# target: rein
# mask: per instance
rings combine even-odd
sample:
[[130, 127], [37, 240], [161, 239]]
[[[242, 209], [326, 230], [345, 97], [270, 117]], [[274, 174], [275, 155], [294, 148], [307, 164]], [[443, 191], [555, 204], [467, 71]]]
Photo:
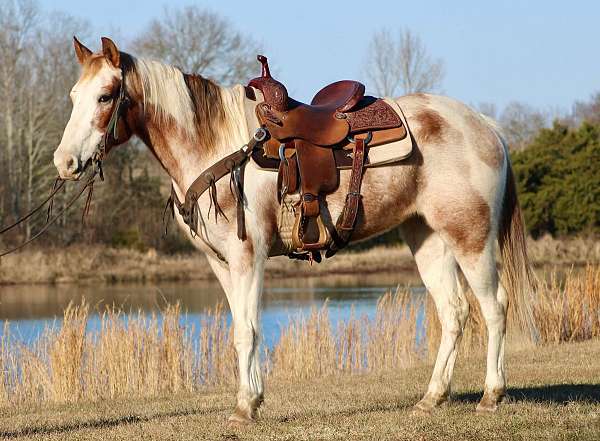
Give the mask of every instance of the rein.
[[122, 79], [118, 96], [106, 130], [90, 159], [86, 163], [83, 168], [82, 172], [85, 172], [88, 167], [92, 165], [92, 173], [84, 185], [80, 189], [59, 212], [56, 216], [52, 217], [52, 211], [54, 198], [63, 187], [66, 181], [58, 177], [55, 181], [52, 191], [46, 199], [28, 213], [20, 218], [12, 224], [0, 229], [0, 235], [1, 235], [13, 229], [24, 222], [48, 204], [47, 219], [43, 227], [32, 237], [19, 245], [4, 251], [0, 253], [0, 258], [21, 249], [41, 236], [60, 216], [70, 209], [87, 189], [88, 193], [84, 207], [82, 217], [82, 223], [85, 217], [89, 212], [93, 193], [93, 187], [96, 176], [99, 176], [101, 181], [105, 181], [102, 166], [102, 162], [107, 154], [107, 147], [111, 141], [114, 146], [118, 141], [118, 122], [123, 113], [129, 105], [130, 101], [125, 90], [125, 72], [121, 66]]
[[54, 196], [61, 190], [64, 185], [65, 181], [60, 178], [57, 178], [53, 186], [53, 189], [47, 198], [36, 207], [28, 213], [17, 220], [11, 225], [7, 226], [0, 230], [0, 235], [5, 233], [11, 230], [19, 225], [28, 219], [37, 212], [50, 202], [48, 209], [48, 213], [47, 220], [49, 219], [51, 213], [52, 203]]
[[[36, 234], [26, 241], [14, 247], [0, 253], [0, 258], [19, 250], [35, 240], [47, 231], [50, 226], [56, 222], [79, 198], [86, 190], [93, 188], [96, 172], [93, 172], [87, 182], [83, 185], [78, 193], [70, 199], [68, 203], [53, 217], [50, 217], [52, 204], [49, 207], [48, 214], [49, 214], [47, 222], [44, 225]], [[57, 193], [56, 189], [51, 194], [51, 196], [40, 207], [36, 208], [36, 211], [52, 199], [51, 198]], [[61, 181], [61, 184], [56, 188], [61, 189], [65, 181]], [[35, 212], [33, 211], [22, 219], [25, 219]], [[7, 231], [5, 228], [2, 232]], [[15, 227], [18, 223], [14, 225]]]

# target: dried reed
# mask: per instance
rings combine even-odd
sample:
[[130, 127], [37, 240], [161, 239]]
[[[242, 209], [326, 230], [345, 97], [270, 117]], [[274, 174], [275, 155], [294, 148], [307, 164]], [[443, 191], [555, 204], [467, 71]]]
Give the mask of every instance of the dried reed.
[[[98, 325], [90, 329], [90, 310], [85, 302], [80, 305], [69, 305], [60, 323], [48, 329], [30, 346], [11, 336], [6, 322], [0, 343], [0, 404], [91, 401], [128, 397], [146, 397], [197, 391], [206, 385], [233, 384], [236, 380], [236, 362], [231, 328], [228, 324], [228, 314], [222, 304], [206, 312], [197, 334], [192, 326], [186, 325], [179, 305], [168, 305], [158, 314], [125, 314], [114, 306], [100, 312]], [[398, 289], [396, 293], [387, 293], [378, 300], [374, 317], [357, 317], [353, 312], [348, 320], [332, 324], [327, 303], [320, 309], [314, 308], [307, 317], [296, 316], [282, 329], [279, 341], [263, 356], [266, 374], [273, 378], [296, 379], [322, 376], [387, 371], [435, 357], [440, 336], [440, 329], [435, 308], [428, 296], [414, 293], [407, 289]], [[555, 272], [538, 289], [533, 305], [534, 319], [540, 342], [558, 342], [600, 338], [600, 266], [589, 266], [583, 271], [569, 271], [562, 280]], [[470, 317], [464, 330], [462, 347], [468, 350], [483, 347], [486, 337], [485, 325], [478, 305], [472, 294], [467, 292], [466, 297], [470, 305]]]
[[533, 307], [534, 316], [539, 339], [543, 343], [550, 342], [554, 343], [585, 340], [600, 337], [600, 266], [589, 265], [582, 271], [575, 271], [571, 268], [562, 281], [555, 271], [544, 281], [540, 282], [536, 298]]

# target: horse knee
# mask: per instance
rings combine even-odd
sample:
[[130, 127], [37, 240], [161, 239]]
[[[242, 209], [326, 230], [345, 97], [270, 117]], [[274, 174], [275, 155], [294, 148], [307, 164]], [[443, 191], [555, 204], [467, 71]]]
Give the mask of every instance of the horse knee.
[[440, 323], [443, 333], [447, 333], [455, 337], [457, 337], [461, 335], [465, 324], [467, 315], [465, 315], [461, 309], [453, 308], [447, 308], [439, 312]]
[[258, 336], [254, 326], [251, 322], [247, 322], [243, 322], [234, 324], [234, 336], [233, 340], [235, 348], [239, 351], [249, 347], [253, 347], [256, 343]]
[[441, 325], [443, 330], [457, 336], [461, 335], [467, 320], [470, 310], [469, 304], [463, 294], [457, 294], [450, 297], [437, 307]]
[[505, 312], [508, 310], [508, 296], [507, 292], [502, 283], [499, 283], [498, 286], [497, 294], [496, 298], [497, 300], [503, 308]]

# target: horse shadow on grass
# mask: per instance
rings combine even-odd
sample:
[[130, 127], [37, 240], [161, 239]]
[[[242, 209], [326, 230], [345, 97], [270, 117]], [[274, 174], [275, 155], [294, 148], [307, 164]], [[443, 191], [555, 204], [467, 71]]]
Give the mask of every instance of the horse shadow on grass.
[[86, 421], [79, 421], [71, 423], [60, 424], [55, 426], [38, 426], [28, 427], [12, 431], [0, 431], [0, 439], [11, 439], [30, 436], [40, 436], [62, 434], [84, 429], [105, 429], [119, 426], [136, 424], [175, 417], [198, 415], [216, 414], [224, 411], [226, 409], [188, 409], [168, 412], [160, 412], [150, 415], [128, 415], [113, 417], [96, 418]]
[[[596, 404], [600, 404], [600, 384], [556, 384], [552, 385], [537, 386], [518, 388], [508, 388], [507, 394], [511, 402], [529, 402], [553, 404], [563, 405], [574, 402]], [[476, 403], [481, 399], [482, 393], [473, 393], [464, 393], [453, 396], [453, 401], [467, 403]]]

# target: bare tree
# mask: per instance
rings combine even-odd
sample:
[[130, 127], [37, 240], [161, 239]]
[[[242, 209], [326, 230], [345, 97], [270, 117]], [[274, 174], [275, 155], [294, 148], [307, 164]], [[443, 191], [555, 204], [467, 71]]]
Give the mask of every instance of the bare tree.
[[444, 78], [444, 62], [440, 59], [434, 59], [429, 55], [425, 46], [420, 37], [409, 30], [399, 31], [395, 38], [389, 30], [385, 29], [374, 34], [369, 45], [365, 66], [365, 74], [373, 84], [376, 92], [384, 96], [394, 96], [401, 93], [408, 94], [412, 93], [436, 91], [440, 88]]
[[141, 54], [155, 58], [177, 66], [187, 72], [197, 73], [225, 84], [244, 82], [259, 68], [255, 58], [260, 49], [256, 42], [236, 31], [228, 21], [217, 14], [194, 6], [189, 6], [176, 10], [166, 9], [162, 18], [153, 20], [146, 29], [133, 43], [133, 48]]
[[34, 3], [29, 0], [7, 0], [0, 4], [0, 102], [2, 118], [2, 126], [4, 133], [0, 135], [0, 140], [4, 145], [0, 150], [5, 152], [4, 157], [0, 158], [5, 167], [4, 174], [7, 178], [9, 200], [8, 202], [9, 212], [15, 217], [19, 215], [20, 209], [19, 204], [20, 182], [18, 178], [18, 152], [17, 147], [22, 127], [17, 123], [22, 110], [18, 104], [21, 99], [23, 91], [21, 79], [25, 76], [24, 53], [32, 35], [31, 31], [38, 17], [38, 12]]
[[499, 121], [507, 138], [510, 147], [514, 150], [519, 150], [523, 149], [530, 143], [541, 128], [548, 126], [549, 116], [538, 110], [524, 103], [513, 101], [505, 107], [500, 116]]
[[585, 121], [596, 124], [600, 123], [600, 92], [597, 92], [591, 96], [588, 101], [576, 101], [573, 107], [571, 119], [573, 125], [578, 125]]
[[[23, 133], [21, 160], [22, 197], [27, 211], [32, 209], [40, 195], [45, 195], [55, 173], [52, 158], [53, 149], [58, 144], [71, 107], [68, 92], [76, 79], [79, 67], [73, 56], [70, 36], [77, 34], [85, 36], [85, 29], [89, 27], [85, 23], [63, 14], [55, 13], [47, 17], [41, 25], [36, 27], [32, 44], [28, 46], [24, 54], [29, 74], [21, 80], [23, 85], [22, 105], [24, 112], [21, 122]], [[31, 221], [26, 226], [26, 238], [31, 234]]]
[[[47, 193], [50, 182], [56, 174], [52, 162], [52, 152], [59, 141], [70, 110], [68, 91], [74, 82], [79, 68], [73, 57], [70, 36], [87, 27], [77, 20], [62, 14], [45, 15], [40, 13], [34, 3], [28, 0], [11, 0], [0, 6], [0, 96], [0, 155], [0, 176], [8, 178], [0, 181], [0, 193], [8, 195], [6, 201], [0, 200], [0, 216], [10, 214], [13, 218], [33, 208]], [[25, 224], [24, 231], [26, 238], [30, 237], [35, 219]]]
[[497, 119], [498, 117], [498, 110], [496, 104], [491, 102], [480, 102], [475, 108], [481, 113], [493, 119]]

